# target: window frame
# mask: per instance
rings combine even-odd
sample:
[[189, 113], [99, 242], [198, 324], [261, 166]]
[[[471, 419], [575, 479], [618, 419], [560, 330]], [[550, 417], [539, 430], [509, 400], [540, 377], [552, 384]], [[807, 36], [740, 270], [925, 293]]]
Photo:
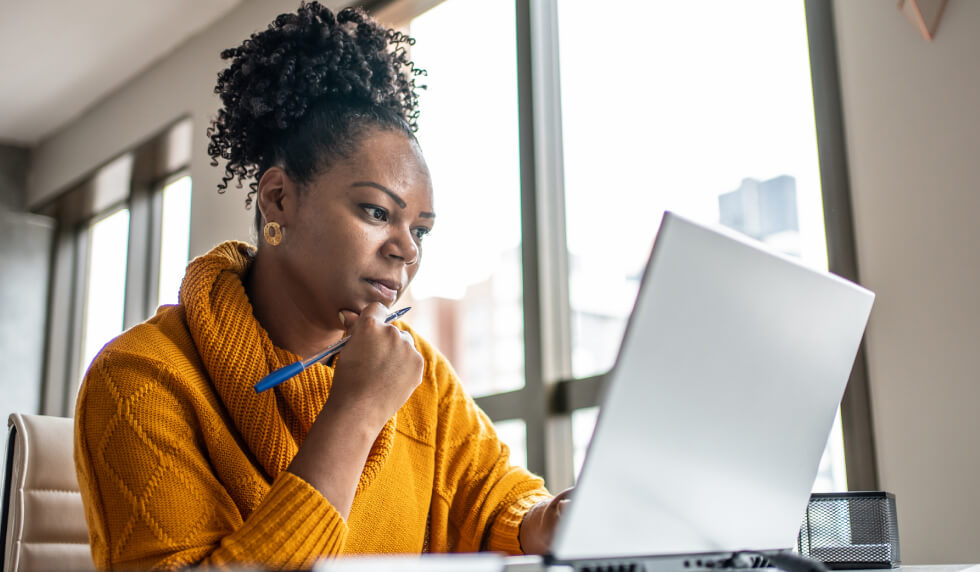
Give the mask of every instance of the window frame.
[[[833, 4], [822, 0], [804, 0], [807, 29], [817, 146], [829, 271], [859, 283], [858, 267], [842, 105]], [[848, 490], [878, 490], [879, 486], [865, 345], [861, 342], [840, 407]]]

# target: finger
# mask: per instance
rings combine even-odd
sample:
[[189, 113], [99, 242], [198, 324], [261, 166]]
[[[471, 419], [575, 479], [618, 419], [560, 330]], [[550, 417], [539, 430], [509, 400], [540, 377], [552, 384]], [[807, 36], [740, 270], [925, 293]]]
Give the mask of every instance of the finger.
[[405, 340], [409, 342], [414, 346], [414, 339], [410, 333], [406, 331], [403, 330], [399, 330], [399, 335]]
[[375, 321], [383, 323], [389, 313], [389, 309], [381, 303], [374, 302], [370, 304], [361, 311], [361, 318], [369, 318]]
[[560, 492], [553, 497], [553, 501], [560, 501], [564, 500], [569, 499], [574, 491], [574, 487], [570, 487]]
[[339, 319], [341, 323], [345, 330], [349, 330], [352, 325], [358, 319], [359, 315], [351, 310], [344, 309], [339, 312]]
[[379, 303], [372, 303], [362, 309], [359, 314], [349, 310], [341, 310], [341, 314], [344, 318], [347, 331], [351, 332], [356, 330], [371, 322], [382, 324], [387, 314], [387, 308]]
[[563, 499], [558, 502], [557, 507], [557, 513], [560, 517], [563, 511], [567, 510], [567, 506], [571, 501], [568, 499]]

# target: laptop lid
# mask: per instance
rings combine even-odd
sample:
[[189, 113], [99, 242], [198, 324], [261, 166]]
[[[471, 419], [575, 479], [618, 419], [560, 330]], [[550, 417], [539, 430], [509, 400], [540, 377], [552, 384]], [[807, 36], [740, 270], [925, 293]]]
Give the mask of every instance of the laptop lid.
[[785, 549], [794, 545], [815, 475], [873, 303], [874, 294], [837, 276], [811, 269], [788, 257], [767, 251], [761, 244], [724, 229], [706, 227], [668, 212], [664, 215], [614, 367], [608, 375], [597, 424], [573, 498], [560, 523], [552, 548], [553, 559], [567, 562], [584, 559]]

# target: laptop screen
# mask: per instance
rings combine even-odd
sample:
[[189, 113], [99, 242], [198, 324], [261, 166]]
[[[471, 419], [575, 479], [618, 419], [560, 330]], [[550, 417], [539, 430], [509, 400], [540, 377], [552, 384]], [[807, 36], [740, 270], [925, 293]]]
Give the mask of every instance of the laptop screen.
[[871, 292], [829, 273], [817, 271], [729, 231], [702, 226], [670, 213], [665, 213], [614, 368], [608, 375], [598, 422], [574, 496], [556, 534], [551, 554], [558, 560], [707, 553], [724, 551], [785, 549], [794, 544], [823, 450], [875, 297]]

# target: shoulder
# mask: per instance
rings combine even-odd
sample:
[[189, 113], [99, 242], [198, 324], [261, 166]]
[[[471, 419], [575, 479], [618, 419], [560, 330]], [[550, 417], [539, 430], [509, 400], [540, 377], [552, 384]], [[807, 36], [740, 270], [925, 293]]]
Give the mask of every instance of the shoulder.
[[155, 363], [161, 367], [181, 368], [188, 361], [200, 363], [200, 359], [195, 344], [188, 328], [184, 308], [179, 305], [161, 306], [152, 318], [124, 332], [105, 345], [93, 362], [93, 367], [97, 362], [103, 365], [120, 365], [133, 362]]
[[79, 395], [79, 413], [84, 403], [110, 400], [118, 402], [134, 400], [138, 395], [152, 393], [158, 388], [166, 388], [167, 392], [173, 393], [182, 380], [193, 381], [197, 378], [206, 377], [205, 370], [186, 324], [183, 306], [162, 306], [153, 318], [126, 331], [105, 345], [92, 362], [85, 376]]
[[158, 453], [180, 447], [195, 440], [202, 430], [210, 431], [210, 424], [220, 422], [218, 399], [187, 327], [183, 308], [179, 306], [161, 307], [153, 318], [128, 330], [107, 344], [93, 361], [84, 378], [75, 406], [76, 439], [91, 453], [97, 451], [122, 450], [134, 455], [138, 451]]

